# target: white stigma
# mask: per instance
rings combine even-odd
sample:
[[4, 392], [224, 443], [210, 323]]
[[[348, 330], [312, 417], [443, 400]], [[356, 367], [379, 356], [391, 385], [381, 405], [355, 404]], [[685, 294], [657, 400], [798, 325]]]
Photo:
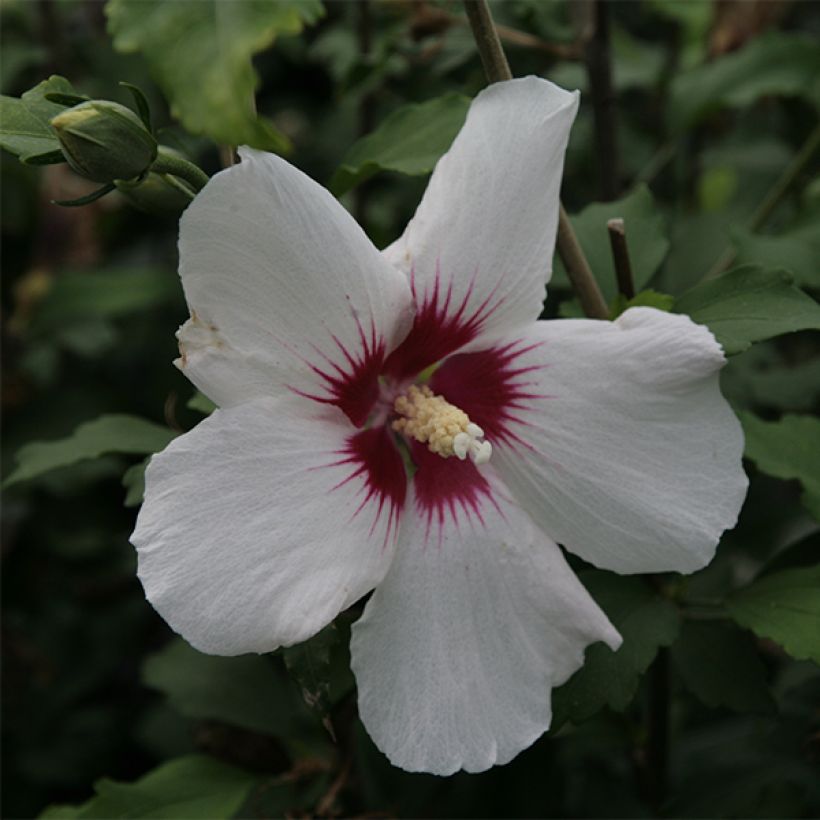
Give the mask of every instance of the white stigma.
[[484, 440], [484, 431], [470, 420], [466, 413], [431, 391], [429, 387], [412, 385], [405, 394], [398, 397], [393, 407], [401, 417], [392, 422], [392, 428], [428, 445], [429, 450], [445, 458], [454, 455], [462, 461], [469, 457], [478, 466], [490, 460], [493, 445]]

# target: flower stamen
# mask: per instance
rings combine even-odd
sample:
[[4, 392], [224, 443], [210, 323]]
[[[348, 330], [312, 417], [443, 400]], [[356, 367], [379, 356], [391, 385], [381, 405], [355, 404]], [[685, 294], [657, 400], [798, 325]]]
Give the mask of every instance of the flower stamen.
[[468, 415], [439, 395], [434, 394], [428, 386], [411, 385], [406, 393], [395, 399], [394, 408], [400, 417], [392, 422], [392, 429], [413, 438], [420, 443], [426, 443], [430, 451], [444, 458], [454, 455], [464, 461], [468, 455], [477, 466], [489, 461], [492, 451], [492, 444], [483, 440], [484, 434], [482, 428], [471, 422]]

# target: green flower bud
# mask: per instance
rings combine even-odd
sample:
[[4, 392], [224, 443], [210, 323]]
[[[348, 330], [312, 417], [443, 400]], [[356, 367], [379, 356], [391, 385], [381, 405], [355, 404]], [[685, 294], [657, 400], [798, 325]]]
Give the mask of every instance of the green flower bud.
[[[129, 203], [140, 210], [153, 214], [178, 216], [194, 198], [195, 192], [187, 182], [173, 175], [151, 171], [142, 178], [128, 181], [120, 180], [115, 182], [116, 187]], [[164, 146], [159, 146], [159, 156], [166, 156], [170, 155], [182, 157], [178, 152]]]
[[137, 115], [124, 106], [111, 101], [93, 100], [79, 105], [60, 113], [51, 120], [51, 125], [56, 133], [66, 160], [75, 172], [96, 182], [109, 183], [121, 179], [128, 180], [139, 176], [147, 170], [157, 155], [157, 143]]

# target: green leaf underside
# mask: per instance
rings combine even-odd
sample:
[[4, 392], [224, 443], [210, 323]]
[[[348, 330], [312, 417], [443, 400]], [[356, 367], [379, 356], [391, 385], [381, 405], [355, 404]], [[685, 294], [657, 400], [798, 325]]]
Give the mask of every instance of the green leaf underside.
[[257, 776], [203, 755], [191, 755], [172, 760], [160, 766], [133, 783], [123, 783], [104, 778], [95, 783], [96, 796], [81, 806], [52, 806], [39, 816], [53, 820], [60, 818], [93, 818], [100, 820], [112, 818], [185, 818], [192, 820], [218, 820], [233, 817], [259, 781]]
[[109, 0], [106, 9], [108, 28], [117, 49], [122, 52], [141, 52], [157, 82], [170, 100], [173, 113], [190, 132], [209, 136], [219, 143], [279, 151], [287, 150], [288, 141], [270, 122], [254, 114], [252, 102], [258, 79], [251, 62], [253, 55], [271, 46], [278, 36], [299, 34], [305, 24], [312, 24], [323, 14], [321, 0], [248, 0], [228, 4], [220, 0]]
[[680, 634], [670, 650], [678, 674], [688, 689], [704, 703], [712, 707], [724, 706], [734, 710], [764, 713], [772, 712], [775, 707], [766, 679], [766, 670], [749, 635], [743, 633], [730, 623], [719, 621], [685, 621], [682, 626]]
[[372, 132], [355, 143], [348, 152], [330, 182], [330, 189], [338, 196], [377, 173], [384, 170], [410, 175], [422, 175], [431, 172], [439, 158], [447, 151], [464, 122], [471, 100], [462, 94], [451, 93], [422, 103], [405, 105], [393, 112]]
[[45, 94], [50, 92], [76, 94], [69, 81], [59, 75], [53, 75], [25, 93], [19, 99], [0, 95], [0, 146], [16, 156], [22, 161], [36, 163], [38, 157], [60, 151], [59, 141], [49, 124], [50, 119], [65, 110], [64, 106], [45, 100]]
[[815, 517], [820, 521], [820, 419], [807, 415], [787, 415], [775, 422], [766, 422], [747, 412], [739, 413], [746, 440], [745, 455], [756, 464], [761, 471], [776, 478], [799, 480], [804, 488], [802, 501]]
[[[665, 222], [648, 188], [642, 184], [629, 194], [617, 201], [591, 204], [570, 219], [607, 304], [611, 303], [617, 295], [617, 282], [607, 227], [608, 219], [623, 218], [635, 289], [639, 291], [643, 290], [660, 266], [668, 252], [670, 244], [667, 238]], [[560, 256], [556, 255], [554, 261], [554, 273], [550, 285], [568, 289], [569, 285]]]
[[671, 645], [679, 631], [679, 614], [671, 602], [659, 596], [643, 580], [633, 577], [624, 577], [597, 570], [582, 573], [579, 577], [623, 638], [623, 644], [615, 653], [601, 643], [587, 648], [584, 666], [564, 685], [552, 692], [553, 726], [557, 729], [566, 719], [579, 724], [606, 706], [622, 712], [634, 697], [641, 677], [655, 657], [659, 648]]
[[151, 421], [134, 416], [123, 414], [107, 414], [82, 424], [69, 436], [60, 440], [30, 443], [22, 447], [16, 455], [17, 467], [4, 482], [5, 487], [39, 476], [53, 470], [107, 454], [115, 453], [144, 455], [162, 450], [178, 433]]
[[672, 309], [675, 300], [672, 295], [659, 292], [654, 290], [649, 289], [636, 294], [633, 298], [628, 299], [622, 294], [618, 294], [610, 305], [610, 319], [613, 320], [630, 308], [635, 307], [651, 307], [668, 313]]
[[682, 295], [675, 304], [675, 312], [688, 314], [694, 321], [708, 326], [728, 355], [739, 353], [749, 348], [753, 343], [787, 333], [809, 329], [820, 329], [820, 306], [806, 294], [794, 286], [791, 274], [782, 270], [770, 270], [751, 265], [736, 268], [714, 279], [701, 283]]
[[173, 707], [183, 715], [195, 719], [214, 720], [254, 732], [280, 737], [288, 737], [304, 729], [305, 710], [285, 679], [277, 674], [270, 658], [256, 654], [227, 658], [200, 653], [181, 640], [175, 640], [162, 650], [146, 659], [142, 672], [143, 680], [148, 686], [164, 693]]
[[811, 660], [820, 664], [820, 565], [786, 570], [762, 577], [749, 586], [737, 592], [728, 599], [727, 608], [736, 622], [752, 631], [760, 637], [770, 639], [780, 645], [794, 658]]
[[814, 39], [799, 34], [779, 32], [769, 32], [750, 40], [744, 48], [678, 75], [672, 83], [669, 109], [673, 127], [678, 129], [687, 127], [703, 117], [723, 107], [741, 108], [749, 105], [764, 95], [802, 96], [817, 105], [820, 101], [820, 52]]

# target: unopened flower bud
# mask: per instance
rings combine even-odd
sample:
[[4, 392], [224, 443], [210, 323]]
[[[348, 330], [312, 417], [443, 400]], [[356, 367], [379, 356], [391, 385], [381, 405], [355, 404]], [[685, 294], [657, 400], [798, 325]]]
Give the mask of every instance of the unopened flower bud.
[[[128, 181], [120, 180], [115, 183], [118, 190], [134, 207], [149, 213], [158, 214], [177, 215], [183, 211], [195, 196], [195, 192], [187, 182], [173, 175], [151, 171], [143, 178]], [[158, 157], [172, 156], [184, 159], [182, 155], [167, 146], [158, 146]]]
[[130, 180], [144, 173], [157, 155], [157, 143], [137, 115], [124, 106], [114, 102], [102, 100], [92, 100], [66, 110], [53, 118], [51, 123], [67, 161], [75, 172], [97, 182], [110, 183], [116, 180]]

